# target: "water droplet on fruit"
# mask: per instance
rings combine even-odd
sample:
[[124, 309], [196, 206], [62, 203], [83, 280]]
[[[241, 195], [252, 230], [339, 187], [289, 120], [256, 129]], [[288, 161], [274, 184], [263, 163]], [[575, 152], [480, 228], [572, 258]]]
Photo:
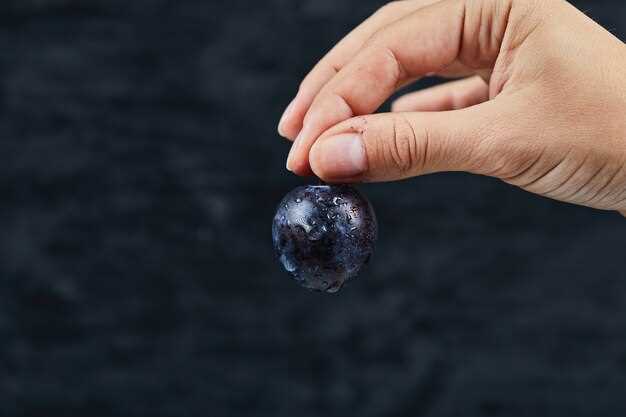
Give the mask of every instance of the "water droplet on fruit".
[[292, 273], [296, 271], [297, 270], [297, 266], [293, 263], [292, 263], [284, 254], [280, 256], [280, 260], [284, 267], [287, 271]]
[[323, 226], [321, 227], [315, 227], [310, 230], [308, 234], [308, 239], [312, 241], [316, 241], [322, 238], [324, 233], [326, 232], [326, 228]]
[[301, 198], [297, 198], [295, 201], [297, 202], [295, 203], [301, 203], [302, 201], [302, 199]]
[[340, 206], [338, 205], [342, 204], [342, 200], [343, 202], [342, 198], [338, 197], [334, 197], [333, 200], [333, 204], [337, 206]]

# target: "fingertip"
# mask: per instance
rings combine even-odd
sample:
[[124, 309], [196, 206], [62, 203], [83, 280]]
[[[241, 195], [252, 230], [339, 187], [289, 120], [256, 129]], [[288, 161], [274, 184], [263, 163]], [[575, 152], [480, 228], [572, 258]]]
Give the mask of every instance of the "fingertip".
[[361, 135], [357, 133], [344, 133], [337, 135], [319, 139], [312, 147], [309, 153], [309, 163], [312, 170], [317, 176], [324, 180], [329, 182], [338, 181], [344, 182], [349, 179], [360, 178], [367, 170], [368, 165], [366, 152], [363, 139]]
[[291, 119], [287, 119], [281, 122], [278, 127], [278, 132], [280, 136], [288, 140], [293, 142], [298, 135], [301, 129], [301, 123], [295, 122]]
[[301, 129], [302, 125], [302, 121], [305, 112], [302, 108], [303, 106], [301, 98], [299, 93], [290, 103], [285, 110], [279, 121], [277, 129], [279, 135], [289, 140], [294, 141]]
[[314, 143], [309, 153], [309, 165], [313, 173], [322, 180], [326, 181], [324, 170], [323, 172], [323, 167], [321, 164], [321, 159], [320, 150], [318, 144], [319, 140], [318, 142]]
[[292, 120], [288, 119], [282, 119], [278, 126], [277, 130], [279, 135], [285, 139], [293, 142], [297, 136], [299, 132], [299, 127], [295, 126]]
[[309, 153], [309, 165], [313, 173], [324, 182], [332, 182], [332, 178], [329, 177], [323, 161], [324, 149], [323, 143], [326, 140], [322, 138], [314, 143]]
[[297, 148], [298, 144], [298, 140], [296, 139], [289, 156], [287, 160], [286, 166], [287, 170], [299, 176], [306, 176], [311, 174], [311, 169], [307, 158], [302, 157], [299, 152]]
[[289, 170], [299, 175], [308, 175], [312, 171], [309, 163], [310, 151], [313, 146], [320, 137], [324, 130], [351, 117], [352, 111], [349, 107], [339, 96], [331, 95], [328, 101], [322, 101], [316, 106], [307, 109], [306, 119], [292, 146], [287, 164]]
[[404, 97], [400, 97], [392, 102], [391, 107], [391, 112], [397, 113], [398, 112], [404, 112], [409, 110], [406, 104], [406, 100], [404, 100]]
[[282, 137], [285, 139], [289, 139], [289, 136], [285, 129], [283, 120], [281, 119], [277, 128], [277, 133]]
[[286, 169], [292, 173], [298, 176], [304, 177], [312, 175], [314, 173], [309, 165], [308, 161], [295, 161]]

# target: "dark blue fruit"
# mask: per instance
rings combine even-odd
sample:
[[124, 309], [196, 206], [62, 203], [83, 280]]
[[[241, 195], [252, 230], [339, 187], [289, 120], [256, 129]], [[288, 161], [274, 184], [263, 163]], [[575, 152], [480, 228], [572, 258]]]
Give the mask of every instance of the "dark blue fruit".
[[377, 235], [377, 223], [374, 211], [368, 200], [354, 188], [347, 186], [300, 186], [287, 194], [281, 202], [273, 221], [272, 235], [274, 245], [282, 265], [301, 285], [309, 289], [333, 293], [338, 291], [346, 281], [356, 276], [372, 255]]

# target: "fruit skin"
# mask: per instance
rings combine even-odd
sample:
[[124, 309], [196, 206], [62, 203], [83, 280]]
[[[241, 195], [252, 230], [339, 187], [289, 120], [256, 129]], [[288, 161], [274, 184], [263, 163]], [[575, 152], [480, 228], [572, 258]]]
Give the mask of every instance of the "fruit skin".
[[272, 234], [274, 247], [283, 266], [304, 288], [332, 293], [337, 292], [350, 279], [356, 276], [373, 254], [378, 232], [377, 221], [373, 208], [367, 199], [353, 187], [342, 185], [299, 186], [286, 195], [280, 203], [273, 221]]

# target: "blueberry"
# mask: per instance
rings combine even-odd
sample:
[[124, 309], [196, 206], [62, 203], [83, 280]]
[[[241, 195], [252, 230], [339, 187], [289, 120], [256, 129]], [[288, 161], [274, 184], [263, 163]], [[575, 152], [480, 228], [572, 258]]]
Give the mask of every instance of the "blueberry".
[[377, 237], [377, 223], [374, 211], [368, 200], [354, 188], [349, 186], [322, 185], [318, 186], [304, 186], [296, 188], [286, 195], [280, 204], [273, 221], [272, 234], [274, 246], [280, 261], [284, 268], [305, 288], [332, 293], [337, 292], [345, 282], [356, 276], [372, 255]]

